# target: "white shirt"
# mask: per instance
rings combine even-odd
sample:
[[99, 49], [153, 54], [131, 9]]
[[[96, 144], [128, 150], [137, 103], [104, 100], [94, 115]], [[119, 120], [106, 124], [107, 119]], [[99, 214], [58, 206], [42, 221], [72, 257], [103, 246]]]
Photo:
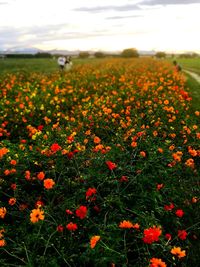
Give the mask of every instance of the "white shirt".
[[58, 62], [59, 65], [64, 66], [65, 65], [65, 61], [66, 61], [65, 57], [59, 57], [57, 62]]

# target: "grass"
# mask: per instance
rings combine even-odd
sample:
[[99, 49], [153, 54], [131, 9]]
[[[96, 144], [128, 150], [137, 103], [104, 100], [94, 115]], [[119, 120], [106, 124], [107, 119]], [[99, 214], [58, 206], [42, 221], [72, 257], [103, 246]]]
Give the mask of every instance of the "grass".
[[6, 74], [7, 72], [11, 73], [24, 72], [34, 72], [47, 73], [52, 72], [58, 70], [58, 66], [56, 60], [52, 59], [3, 59], [5, 60], [0, 60], [0, 74]]
[[186, 69], [194, 72], [198, 74], [200, 74], [200, 58], [190, 58], [188, 59], [184, 58], [181, 58], [177, 59], [177, 60], [183, 68], [184, 69]]
[[199, 109], [200, 105], [200, 97], [199, 99], [200, 93], [200, 85], [194, 78], [187, 74], [185, 74], [187, 78], [186, 85], [186, 86], [191, 89], [190, 90], [192, 97], [192, 108], [194, 111]]
[[[31, 72], [44, 73], [46, 74], [58, 71], [59, 70], [56, 58], [45, 58], [25, 59], [15, 59], [8, 58], [0, 60], [0, 75], [3, 74], [9, 73], [26, 72], [26, 73]], [[83, 64], [91, 62], [100, 61], [102, 60], [100, 59], [95, 59], [91, 58], [87, 59], [80, 59], [76, 58], [71, 61], [75, 64]]]

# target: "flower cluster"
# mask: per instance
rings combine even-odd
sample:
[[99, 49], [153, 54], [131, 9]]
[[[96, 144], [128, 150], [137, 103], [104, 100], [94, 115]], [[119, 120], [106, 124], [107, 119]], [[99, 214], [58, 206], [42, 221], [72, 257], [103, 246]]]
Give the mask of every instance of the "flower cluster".
[[21, 265], [26, 266], [112, 266], [141, 266], [160, 267], [186, 265], [195, 266], [197, 257], [196, 244], [199, 239], [198, 232], [199, 177], [200, 167], [200, 134], [199, 125], [200, 111], [193, 110], [191, 94], [183, 74], [174, 73], [170, 63], [149, 58], [131, 59], [111, 58], [85, 62], [76, 62], [73, 69], [66, 73], [54, 72], [48, 74], [36, 73], [26, 73], [6, 74], [1, 77], [0, 90], [0, 187], [0, 240], [1, 260], [5, 266]]

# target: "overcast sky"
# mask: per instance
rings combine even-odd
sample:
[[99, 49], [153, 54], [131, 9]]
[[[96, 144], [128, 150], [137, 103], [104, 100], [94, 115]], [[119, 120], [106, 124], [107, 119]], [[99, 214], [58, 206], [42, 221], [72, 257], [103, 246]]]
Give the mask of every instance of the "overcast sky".
[[134, 47], [139, 50], [150, 50], [176, 52], [191, 51], [200, 52], [200, 0], [94, 0], [73, 0], [69, 1], [65, 0], [0, 0], [0, 50], [4, 50], [14, 48], [28, 48], [33, 47], [46, 50], [56, 49], [77, 50], [95, 50], [120, 51], [126, 48]]

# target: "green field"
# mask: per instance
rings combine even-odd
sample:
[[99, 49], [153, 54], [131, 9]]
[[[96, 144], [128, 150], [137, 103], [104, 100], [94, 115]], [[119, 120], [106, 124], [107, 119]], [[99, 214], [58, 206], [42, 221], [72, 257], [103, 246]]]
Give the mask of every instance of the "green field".
[[[46, 73], [46, 74], [58, 71], [59, 69], [57, 62], [57, 58], [47, 58], [19, 59], [6, 58], [4, 59], [0, 59], [0, 75], [3, 74], [9, 73], [24, 72], [29, 72]], [[87, 63], [93, 61], [93, 62], [97, 61], [101, 61], [101, 59], [82, 59], [74, 58], [76, 59], [72, 59], [73, 64], [82, 63]]]
[[0, 74], [4, 74], [8, 72], [10, 73], [23, 72], [38, 72], [47, 73], [52, 72], [58, 70], [58, 66], [56, 60], [57, 59], [13, 59], [9, 59], [5, 58], [7, 59], [1, 59], [0, 62]]
[[185, 59], [187, 58], [181, 58], [177, 59], [177, 60], [183, 68], [184, 69], [186, 69], [194, 72], [198, 74], [200, 74], [200, 58], [191, 58]]

